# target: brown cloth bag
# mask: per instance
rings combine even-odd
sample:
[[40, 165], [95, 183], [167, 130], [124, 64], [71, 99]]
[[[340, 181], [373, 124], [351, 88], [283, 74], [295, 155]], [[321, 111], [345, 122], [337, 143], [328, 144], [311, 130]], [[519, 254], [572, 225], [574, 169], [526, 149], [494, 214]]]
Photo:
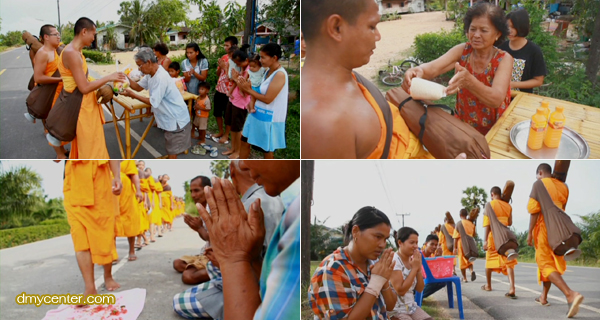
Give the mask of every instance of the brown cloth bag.
[[[411, 131], [415, 134], [430, 153], [437, 159], [454, 159], [461, 153], [466, 153], [468, 159], [490, 159], [490, 153], [489, 147], [485, 137], [471, 126], [454, 117], [452, 109], [444, 105], [428, 105], [420, 101], [414, 101], [400, 86], [387, 92], [386, 99], [400, 109], [401, 115]], [[443, 110], [450, 110], [450, 114]]]
[[541, 179], [534, 182], [530, 197], [534, 199], [540, 203], [541, 211], [543, 215], [547, 231], [549, 244], [556, 256], [563, 256], [571, 248], [577, 248], [582, 241], [581, 230], [574, 224], [569, 216], [561, 209], [555, 205]]
[[506, 226], [499, 221], [489, 201], [485, 206], [484, 215], [488, 217], [490, 224], [491, 231], [493, 235], [494, 243], [495, 247], [500, 255], [506, 255], [506, 251], [512, 249], [518, 252], [518, 242], [516, 237], [514, 233]]
[[465, 230], [461, 220], [456, 224], [456, 228], [460, 234], [463, 251], [464, 254], [468, 259], [473, 257], [477, 258], [479, 255], [478, 247], [473, 237], [467, 234]]
[[447, 249], [451, 252], [453, 252], [454, 248], [454, 243], [452, 235], [451, 236], [445, 225], [442, 225], [441, 227], [441, 231], [442, 231], [446, 239], [446, 245]]
[[71, 141], [75, 138], [78, 118], [83, 98], [83, 94], [77, 88], [71, 93], [66, 92], [63, 88], [54, 106], [51, 110], [45, 122], [45, 126], [49, 133], [60, 141]]
[[[32, 89], [26, 100], [27, 109], [29, 114], [38, 119], [46, 119], [52, 107], [52, 103], [54, 99], [56, 93], [56, 89], [59, 83], [54, 83], [50, 84], [39, 84]], [[54, 74], [50, 77], [56, 78], [60, 78], [60, 73], [57, 69]]]

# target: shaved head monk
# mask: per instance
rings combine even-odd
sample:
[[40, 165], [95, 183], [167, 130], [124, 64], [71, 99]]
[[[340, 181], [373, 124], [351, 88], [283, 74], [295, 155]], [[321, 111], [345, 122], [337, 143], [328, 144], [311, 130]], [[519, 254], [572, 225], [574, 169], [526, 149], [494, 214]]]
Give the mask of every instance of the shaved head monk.
[[[301, 5], [301, 20], [302, 31], [306, 45], [306, 57], [302, 70], [301, 114], [302, 120], [302, 155], [306, 158], [356, 158], [360, 159], [397, 158], [431, 158], [430, 154], [425, 151], [415, 135], [410, 132], [398, 109], [389, 103], [380, 107], [391, 109], [393, 129], [389, 150], [385, 155], [386, 136], [387, 126], [382, 112], [375, 98], [363, 85], [358, 83], [352, 71], [368, 63], [378, 40], [382, 37], [376, 27], [380, 20], [377, 3], [373, 0], [302, 0]], [[462, 153], [458, 158], [467, 158]]]
[[[492, 288], [491, 282], [492, 272], [501, 273], [508, 276], [509, 280], [509, 291], [505, 295], [506, 298], [516, 299], [515, 290], [515, 278], [514, 269], [517, 264], [517, 259], [509, 261], [507, 256], [499, 254], [495, 246], [494, 239], [490, 224], [490, 219], [485, 214], [483, 219], [484, 235], [484, 249], [486, 252], [486, 276], [487, 284], [482, 286], [482, 290], [491, 292]], [[490, 204], [500, 223], [506, 226], [512, 226], [512, 208], [509, 203], [501, 200], [502, 191], [498, 186], [494, 186], [490, 192], [492, 200]]]
[[[48, 24], [41, 27], [39, 36], [44, 45], [36, 53], [32, 62], [34, 65], [34, 80], [36, 84], [42, 84], [40, 85], [58, 83], [52, 103], [53, 107], [63, 87], [62, 79], [60, 76], [56, 77], [51, 76], [58, 70], [59, 57], [57, 50], [61, 42], [61, 37], [59, 31], [53, 26]], [[56, 153], [57, 159], [67, 159], [67, 152], [63, 147], [69, 142], [64, 142], [58, 147], [51, 145]], [[35, 120], [29, 113], [25, 113], [26, 118], [35, 121]]]
[[85, 285], [84, 296], [98, 294], [94, 282], [94, 264], [104, 265], [104, 279], [105, 287], [110, 291], [117, 290], [120, 286], [112, 277], [113, 250], [115, 246], [115, 218], [118, 214], [118, 200], [116, 196], [120, 194], [122, 189], [119, 160], [94, 160], [90, 161], [68, 160], [65, 167], [64, 192], [64, 206], [66, 211], [77, 260]]
[[65, 48], [58, 59], [58, 67], [62, 78], [65, 92], [72, 93], [76, 88], [82, 93], [83, 97], [77, 123], [76, 136], [72, 143], [70, 159], [108, 159], [109, 157], [106, 145], [103, 125], [105, 121], [103, 111], [98, 102], [95, 91], [105, 84], [112, 81], [126, 81], [127, 78], [124, 73], [114, 73], [96, 80], [86, 75], [88, 71], [87, 63], [82, 52], [83, 48], [91, 45], [95, 38], [96, 27], [92, 20], [82, 17], [74, 25], [74, 39]]
[[[464, 282], [468, 282], [466, 274], [467, 267], [471, 272], [471, 281], [476, 281], [476, 275], [473, 269], [473, 263], [470, 259], [465, 256], [465, 248], [463, 248], [461, 238], [462, 236], [458, 229], [459, 228], [455, 228], [453, 235], [454, 241], [454, 255], [456, 255], [459, 262], [459, 267], [461, 271]], [[460, 210], [460, 214], [461, 222], [467, 235], [474, 237], [475, 232], [475, 226], [472, 222], [467, 219], [468, 215], [467, 210], [463, 208]]]
[[[583, 295], [571, 289], [564, 280], [562, 276], [566, 270], [567, 266], [564, 257], [555, 255], [549, 243], [547, 228], [542, 212], [540, 203], [536, 200], [530, 197], [527, 208], [530, 215], [530, 222], [527, 242], [529, 246], [535, 246], [536, 262], [538, 266], [538, 283], [543, 283], [543, 290], [541, 296], [534, 300], [541, 305], [548, 305], [547, 296], [552, 284], [558, 287], [565, 296], [569, 307], [567, 315], [568, 319], [578, 314], [579, 306], [583, 301]], [[569, 190], [566, 184], [552, 177], [552, 168], [547, 163], [541, 163], [536, 170], [536, 179], [542, 181], [552, 200], [556, 206], [563, 210], [565, 209], [569, 195]]]

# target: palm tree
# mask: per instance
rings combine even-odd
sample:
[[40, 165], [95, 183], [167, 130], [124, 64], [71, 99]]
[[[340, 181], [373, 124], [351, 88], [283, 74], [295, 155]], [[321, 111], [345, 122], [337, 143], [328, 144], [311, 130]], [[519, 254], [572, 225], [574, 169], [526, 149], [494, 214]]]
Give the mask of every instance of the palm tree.
[[104, 44], [108, 46], [110, 50], [113, 50], [117, 48], [117, 38], [114, 26], [113, 26], [106, 28], [106, 34], [103, 39]]
[[133, 2], [121, 3], [121, 8], [118, 12], [121, 16], [120, 21], [124, 24], [132, 26], [131, 33], [130, 42], [134, 42], [139, 45], [146, 43], [151, 43], [157, 40], [157, 36], [153, 33], [147, 20], [148, 7], [145, 5], [145, 1], [135, 0]]
[[41, 182], [42, 180], [39, 174], [27, 167], [17, 167], [4, 171], [0, 172], [0, 229], [17, 226], [20, 226], [23, 222], [30, 223], [34, 222], [33, 214], [45, 200], [42, 195]]

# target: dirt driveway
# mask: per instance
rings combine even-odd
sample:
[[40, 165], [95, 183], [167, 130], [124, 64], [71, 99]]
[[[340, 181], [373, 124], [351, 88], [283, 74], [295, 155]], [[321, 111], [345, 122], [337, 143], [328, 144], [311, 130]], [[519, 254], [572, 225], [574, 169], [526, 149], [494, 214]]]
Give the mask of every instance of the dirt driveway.
[[427, 12], [412, 14], [403, 14], [400, 20], [382, 22], [378, 24], [378, 28], [381, 35], [381, 40], [376, 44], [377, 46], [369, 64], [355, 70], [370, 79], [376, 76], [379, 70], [388, 63], [388, 60], [398, 60], [404, 58], [401, 54], [412, 46], [415, 36], [423, 33], [434, 32], [444, 29], [449, 30], [453, 28], [454, 22], [445, 20], [445, 13], [440, 11], [435, 12]]

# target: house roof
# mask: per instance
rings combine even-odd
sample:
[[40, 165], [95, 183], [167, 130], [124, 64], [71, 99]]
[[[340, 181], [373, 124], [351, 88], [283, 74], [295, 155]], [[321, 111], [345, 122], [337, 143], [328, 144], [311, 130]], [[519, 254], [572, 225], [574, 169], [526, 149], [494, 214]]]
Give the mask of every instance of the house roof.
[[170, 34], [186, 33], [186, 34], [190, 32], [192, 30], [188, 27], [180, 27], [176, 28], [171, 28], [165, 33]]
[[[292, 35], [297, 33], [297, 34], [301, 33], [299, 29], [296, 29], [292, 26], [288, 25], [284, 30], [284, 35]], [[265, 27], [271, 30], [274, 30], [274, 25], [268, 22], [264, 22], [266, 23], [262, 23], [257, 26], [257, 29], [261, 27]], [[243, 36], [244, 32], [244, 30], [241, 31], [234, 35], [236, 36]], [[278, 33], [274, 31], [270, 33], [267, 34], [276, 34]]]
[[133, 27], [122, 24], [118, 23], [119, 24], [110, 24], [99, 28], [98, 27], [96, 31], [98, 32], [103, 31], [110, 27], [121, 27], [129, 29], [133, 29], [131, 28]]

